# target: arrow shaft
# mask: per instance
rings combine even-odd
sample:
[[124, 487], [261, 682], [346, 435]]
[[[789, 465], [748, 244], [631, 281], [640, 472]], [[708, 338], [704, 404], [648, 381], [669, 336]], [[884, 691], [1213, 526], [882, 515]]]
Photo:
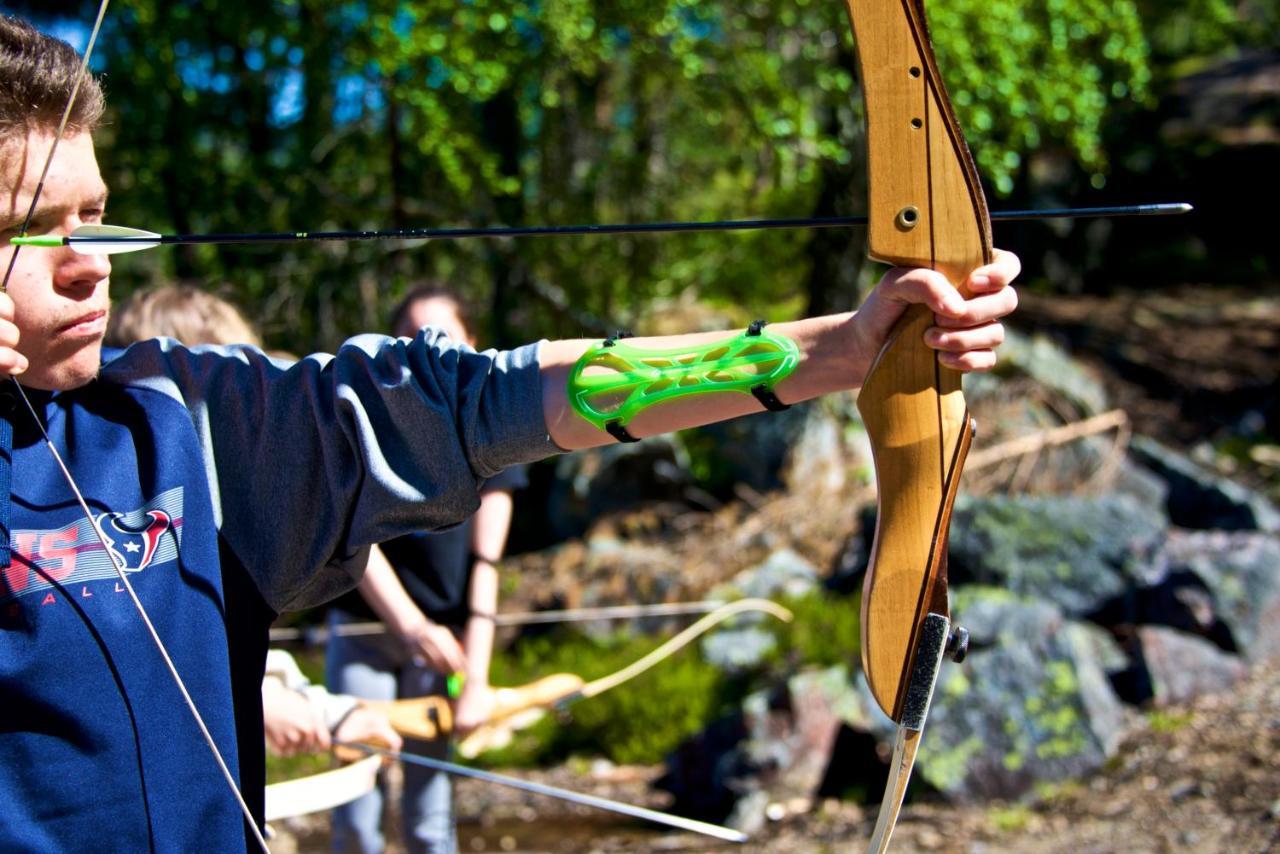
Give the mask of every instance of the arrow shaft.
[[422, 755], [393, 751], [358, 743], [343, 744], [366, 753], [379, 755], [401, 762], [417, 765], [457, 776], [466, 777], [612, 812], [714, 837], [729, 842], [745, 842], [748, 838], [745, 834], [728, 828], [592, 795], [468, 767]]
[[[222, 233], [134, 236], [70, 236], [59, 239], [16, 237], [12, 242], [22, 245], [44, 246], [85, 244], [100, 247], [137, 245], [140, 249], [160, 245], [185, 245], [218, 244], [226, 245], [277, 244], [322, 241], [429, 240], [484, 239], [610, 235], [843, 228], [865, 226], [866, 216], [841, 216], [834, 217], [782, 218], [700, 221], [685, 221], [537, 226], [463, 227], [245, 233]], [[1019, 221], [1052, 219], [1180, 215], [1191, 211], [1191, 205], [1183, 203], [1101, 207], [1014, 210], [991, 213], [991, 219], [999, 221]]]

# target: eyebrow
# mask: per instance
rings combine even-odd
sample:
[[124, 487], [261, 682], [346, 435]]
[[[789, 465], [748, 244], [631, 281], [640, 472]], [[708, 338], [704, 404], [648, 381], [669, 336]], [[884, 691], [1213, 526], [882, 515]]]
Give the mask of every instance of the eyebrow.
[[[45, 204], [42, 195], [42, 200], [30, 218], [32, 223], [53, 217], [64, 213], [73, 207], [71, 204]], [[109, 195], [109, 189], [104, 185], [87, 200], [74, 205], [78, 209], [92, 207], [105, 210]], [[10, 217], [0, 217], [0, 231], [17, 231], [27, 219], [25, 210], [20, 214]]]

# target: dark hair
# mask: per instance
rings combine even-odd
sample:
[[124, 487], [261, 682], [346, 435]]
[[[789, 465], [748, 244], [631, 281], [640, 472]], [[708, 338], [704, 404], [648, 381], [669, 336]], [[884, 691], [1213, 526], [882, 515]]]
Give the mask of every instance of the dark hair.
[[469, 333], [473, 334], [472, 315], [470, 307], [462, 297], [451, 289], [437, 283], [424, 283], [412, 288], [398, 304], [390, 316], [389, 330], [395, 335], [406, 320], [412, 307], [418, 302], [434, 299], [441, 299], [449, 302], [454, 306], [458, 319]]
[[[0, 14], [0, 144], [34, 129], [56, 130], [80, 76], [81, 57], [68, 43], [39, 32], [21, 19]], [[67, 132], [74, 134], [95, 129], [103, 114], [105, 98], [99, 82], [86, 71], [67, 123]]]

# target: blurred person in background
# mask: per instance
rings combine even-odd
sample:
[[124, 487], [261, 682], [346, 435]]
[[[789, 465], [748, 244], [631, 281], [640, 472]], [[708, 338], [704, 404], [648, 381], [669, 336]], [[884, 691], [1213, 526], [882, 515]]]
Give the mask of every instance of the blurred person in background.
[[[461, 737], [486, 721], [494, 703], [489, 681], [498, 593], [498, 564], [504, 551], [513, 513], [513, 492], [528, 484], [524, 466], [513, 467], [488, 480], [480, 489], [480, 507], [474, 516], [448, 531], [407, 535], [380, 545], [394, 573], [372, 566], [356, 590], [337, 600], [330, 613], [327, 685], [331, 691], [382, 700], [447, 694], [450, 676], [462, 679], [454, 717], [454, 731]], [[409, 851], [441, 853], [457, 850], [449, 776], [420, 766], [406, 765], [401, 810], [404, 839]], [[442, 330], [454, 343], [476, 346], [466, 306], [456, 294], [432, 284], [412, 289], [391, 316], [391, 331], [399, 337], [412, 338], [425, 326]], [[386, 791], [382, 787], [334, 811], [333, 846], [334, 852], [379, 852], [385, 847], [382, 825]], [[386, 623], [387, 635], [342, 636], [340, 627], [376, 618]], [[411, 741], [409, 750], [445, 759], [451, 751], [447, 738], [432, 742]]]

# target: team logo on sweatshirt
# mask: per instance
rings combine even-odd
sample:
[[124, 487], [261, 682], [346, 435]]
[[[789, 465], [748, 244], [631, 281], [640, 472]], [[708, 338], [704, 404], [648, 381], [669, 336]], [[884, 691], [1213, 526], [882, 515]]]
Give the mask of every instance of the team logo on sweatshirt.
[[172, 519], [169, 514], [161, 510], [148, 510], [145, 515], [149, 521], [139, 530], [122, 523], [125, 513], [102, 513], [95, 520], [111, 556], [124, 571], [137, 572], [149, 566], [156, 553], [162, 535], [171, 528]]
[[13, 604], [28, 596], [39, 595], [41, 604], [55, 604], [63, 595], [86, 599], [121, 587], [115, 567], [132, 574], [177, 563], [183, 531], [183, 490], [179, 486], [163, 493], [130, 512], [101, 512], [92, 520], [81, 517], [57, 529], [16, 529], [11, 533], [12, 561], [10, 567], [0, 568], [0, 605]]

